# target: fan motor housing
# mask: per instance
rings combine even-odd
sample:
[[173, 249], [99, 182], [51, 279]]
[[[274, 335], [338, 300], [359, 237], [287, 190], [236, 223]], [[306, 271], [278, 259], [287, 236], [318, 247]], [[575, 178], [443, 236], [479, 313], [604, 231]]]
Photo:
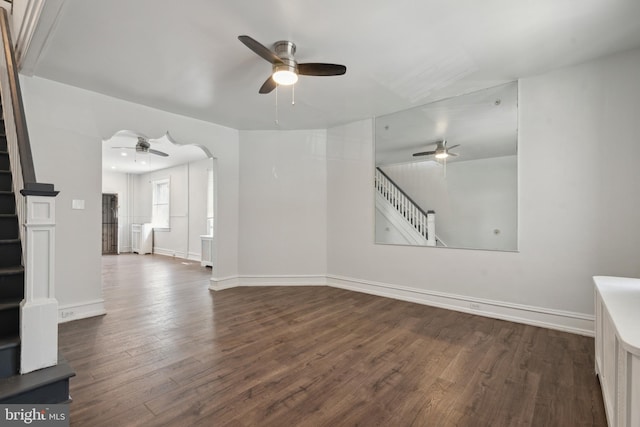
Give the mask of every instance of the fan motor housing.
[[292, 59], [295, 54], [296, 50], [296, 45], [292, 42], [283, 40], [277, 42], [273, 44], [273, 49], [277, 56], [283, 59], [287, 58]]
[[148, 152], [148, 151], [150, 147], [150, 143], [148, 141], [139, 138], [139, 140], [135, 147], [137, 152]]

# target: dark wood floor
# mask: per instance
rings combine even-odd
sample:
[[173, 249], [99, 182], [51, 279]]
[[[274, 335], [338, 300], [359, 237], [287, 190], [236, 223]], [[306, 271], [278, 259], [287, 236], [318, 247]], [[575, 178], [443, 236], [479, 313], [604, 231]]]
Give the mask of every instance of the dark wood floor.
[[210, 272], [197, 264], [155, 255], [103, 256], [103, 279], [108, 315], [60, 325], [60, 348], [78, 374], [71, 382], [71, 424], [75, 426], [499, 426], [606, 426], [603, 404], [593, 365], [594, 339], [326, 287], [277, 287], [241, 288], [212, 292], [207, 289]]

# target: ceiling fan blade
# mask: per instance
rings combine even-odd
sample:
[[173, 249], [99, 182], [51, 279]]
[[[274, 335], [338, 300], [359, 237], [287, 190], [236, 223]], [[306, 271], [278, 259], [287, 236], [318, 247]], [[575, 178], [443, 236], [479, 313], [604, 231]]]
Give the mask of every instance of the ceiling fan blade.
[[259, 90], [260, 95], [261, 94], [265, 94], [269, 93], [275, 89], [277, 85], [277, 83], [273, 80], [271, 76], [269, 76], [265, 82], [263, 84]]
[[327, 76], [342, 75], [346, 73], [346, 66], [342, 65], [335, 64], [321, 63], [303, 63], [298, 65], [298, 72], [300, 75], [319, 76]]
[[456, 153], [452, 153], [447, 151], [448, 156], [458, 157], [456, 156], [460, 155]]
[[427, 146], [436, 145], [441, 145], [446, 142], [444, 141], [446, 140], [434, 140], [436, 141], [426, 143], [425, 145]]
[[149, 149], [148, 151], [149, 153], [164, 157], [168, 157], [168, 154], [154, 149]]
[[246, 35], [242, 35], [237, 38], [250, 49], [255, 53], [264, 59], [273, 64], [278, 64], [283, 62], [276, 54], [266, 47], [254, 39]]
[[460, 144], [457, 144], [449, 147], [447, 147], [447, 150], [451, 150], [452, 149], [460, 146]]
[[414, 153], [413, 155], [414, 157], [421, 156], [425, 156], [432, 155], [436, 153], [436, 151], [425, 151], [427, 152], [422, 152]]

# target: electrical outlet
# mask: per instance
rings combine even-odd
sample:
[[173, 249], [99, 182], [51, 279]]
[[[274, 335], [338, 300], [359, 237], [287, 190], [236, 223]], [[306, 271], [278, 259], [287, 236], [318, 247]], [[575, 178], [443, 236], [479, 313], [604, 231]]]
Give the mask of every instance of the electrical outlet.
[[61, 318], [65, 319], [66, 318], [70, 317], [74, 315], [74, 311], [70, 311], [71, 310], [67, 311], [62, 311], [61, 314]]
[[477, 303], [470, 303], [470, 308], [473, 309], [481, 309], [481, 305]]

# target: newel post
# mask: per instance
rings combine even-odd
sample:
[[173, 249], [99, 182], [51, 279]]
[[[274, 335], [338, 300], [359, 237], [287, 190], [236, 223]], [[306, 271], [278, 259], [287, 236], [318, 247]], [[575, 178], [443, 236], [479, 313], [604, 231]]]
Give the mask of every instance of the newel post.
[[427, 213], [427, 246], [436, 246], [437, 244], [436, 240], [435, 227], [435, 211], [429, 210]]
[[51, 184], [30, 184], [20, 193], [24, 196], [23, 245], [23, 260], [25, 271], [25, 292], [20, 311], [21, 359], [20, 368], [21, 374], [56, 365], [58, 361], [58, 303], [55, 297], [54, 275], [55, 253], [55, 197], [58, 193]]

